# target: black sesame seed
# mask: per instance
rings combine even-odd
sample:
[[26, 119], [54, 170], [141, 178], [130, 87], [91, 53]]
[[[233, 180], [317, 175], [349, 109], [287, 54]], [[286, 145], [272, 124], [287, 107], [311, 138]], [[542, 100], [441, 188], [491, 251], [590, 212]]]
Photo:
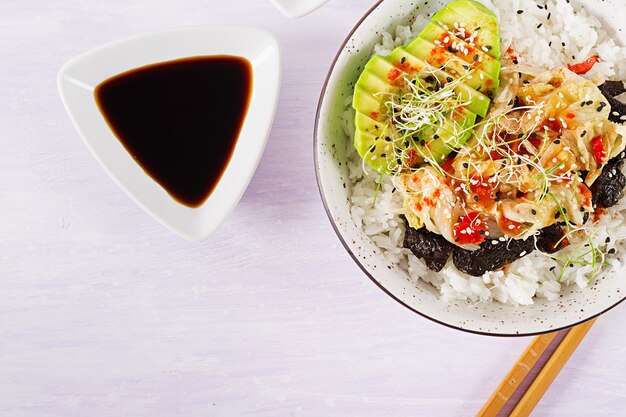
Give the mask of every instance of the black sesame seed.
[[523, 84], [528, 85], [526, 84], [530, 84], [530, 81], [528, 80], [523, 80]]
[[448, 46], [448, 51], [451, 53], [457, 53], [458, 51], [453, 48], [451, 47], [453, 46]]
[[479, 234], [484, 235], [485, 235], [485, 231], [484, 230], [480, 230], [479, 233]]
[[455, 238], [455, 242], [460, 242], [460, 238]]
[[612, 248], [607, 252], [610, 254], [614, 254], [616, 253], [616, 249]]
[[534, 209], [532, 209], [531, 212], [534, 216], [535, 215], [537, 214], [537, 211]]
[[540, 22], [537, 26], [537, 29], [541, 28], [543, 24], [541, 23]]
[[597, 169], [600, 170], [602, 169], [603, 165], [604, 164], [598, 164]]
[[370, 152], [374, 152], [376, 148], [375, 144], [374, 147], [373, 145], [370, 149]]
[[525, 12], [522, 10], [517, 10], [517, 14], [519, 15]]
[[474, 199], [477, 203], [479, 200], [478, 196], [474, 196]]
[[420, 146], [425, 147], [426, 144], [424, 139], [420, 140]]
[[524, 137], [525, 136], [524, 133], [521, 133], [517, 135], [517, 138], [520, 139]]
[[611, 239], [610, 237], [607, 237], [605, 241], [606, 244], [610, 243]]
[[567, 209], [565, 208], [563, 208], [563, 214], [566, 215], [567, 213]]
[[446, 78], [447, 82], [452, 82], [453, 80], [453, 78], [449, 77]]
[[559, 144], [562, 142], [558, 139], [557, 138], [554, 142], [554, 144], [558, 145]]
[[549, 270], [551, 271], [554, 271], [556, 267], [555, 266], [552, 266], [552, 268], [551, 266]]
[[510, 106], [512, 106], [514, 104], [514, 100], [510, 100], [508, 104]]
[[468, 163], [463, 163], [463, 167], [465, 168], [469, 168], [469, 167]]
[[548, 13], [547, 20], [550, 20], [551, 16], [551, 13]]
[[387, 154], [386, 156], [386, 153], [383, 153], [379, 156], [382, 158], [386, 158]]
[[540, 9], [543, 9], [543, 6], [542, 5], [538, 5], [536, 6]]
[[581, 134], [580, 137], [582, 138], [586, 136], [587, 132], [585, 129]]
[[440, 136], [437, 134], [436, 133], [433, 137], [433, 139], [437, 140], [437, 138], [438, 140]]
[[476, 32], [480, 30], [481, 29], [480, 25], [479, 27], [477, 27], [473, 30]]
[[477, 54], [475, 55], [474, 55], [472, 59], [474, 60], [472, 61], [478, 61], [479, 57], [479, 55]]
[[580, 104], [581, 107], [585, 107], [586, 103], [586, 101], [581, 102], [581, 106]]
[[569, 265], [570, 268], [573, 268], [574, 266], [573, 262], [572, 264], [571, 262]]
[[492, 46], [491, 45], [487, 45], [484, 47], [488, 50], [491, 50], [492, 48]]
[[561, 216], [560, 212], [557, 211], [554, 216], [555, 219], [559, 219], [560, 215]]
[[549, 42], [549, 47], [553, 46], [552, 45], [552, 41]]
[[400, 61], [402, 65], [403, 64], [404, 64], [406, 60], [406, 57], [402, 57]]
[[390, 142], [391, 142], [391, 138], [389, 137], [385, 137], [385, 141]]
[[586, 102], [586, 105], [589, 106], [593, 104], [593, 102], [594, 101], [590, 100]]
[[517, 65], [519, 63], [518, 59], [513, 59], [513, 63]]
[[601, 112], [603, 110], [604, 106], [601, 106], [601, 105], [597, 107], [596, 110], [597, 112]]
[[566, 45], [566, 43], [564, 42], [562, 42], [562, 46], [565, 47]]
[[580, 208], [580, 212], [585, 212], [585, 209], [582, 205]]

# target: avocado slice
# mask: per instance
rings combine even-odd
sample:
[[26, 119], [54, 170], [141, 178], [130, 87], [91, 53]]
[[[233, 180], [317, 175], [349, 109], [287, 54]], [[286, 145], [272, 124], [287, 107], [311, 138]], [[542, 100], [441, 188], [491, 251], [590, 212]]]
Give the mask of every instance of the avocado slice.
[[479, 68], [496, 81], [498, 81], [501, 67], [501, 63], [485, 52], [488, 52], [466, 42], [455, 35], [452, 30], [448, 31], [437, 23], [432, 22], [418, 35], [422, 38], [436, 44], [461, 60], [466, 62], [471, 68]]
[[494, 97], [499, 85], [499, 77], [495, 80], [479, 68], [472, 69], [469, 65], [457, 58], [446, 50], [436, 45], [425, 39], [418, 37], [405, 48], [408, 52], [423, 60], [428, 62], [433, 68], [442, 68], [451, 74], [455, 78], [465, 76], [463, 83], [490, 98]]
[[374, 96], [369, 92], [363, 89], [363, 87], [357, 83], [354, 94], [353, 101], [353, 106], [356, 111], [362, 113], [375, 120], [379, 120], [380, 117], [385, 114], [386, 110], [382, 101], [383, 100]]
[[[456, 0], [433, 17], [433, 21], [419, 37], [406, 47], [398, 47], [387, 57], [375, 56], [367, 63], [355, 87], [353, 106], [356, 111], [355, 121], [356, 131], [354, 142], [355, 148], [366, 163], [380, 172], [386, 169], [393, 169], [402, 163], [401, 157], [408, 152], [416, 152], [421, 156], [417, 162], [441, 163], [450, 152], [467, 142], [478, 117], [485, 117], [491, 100], [499, 85], [499, 32], [495, 15], [485, 7], [472, 0]], [[457, 97], [468, 104], [463, 107], [448, 110], [436, 125], [413, 133], [398, 131], [392, 122], [387, 104], [392, 94], [402, 94], [408, 91], [410, 82], [422, 82], [425, 87], [436, 89], [457, 79], [463, 79], [454, 88]], [[453, 37], [459, 50], [450, 51], [434, 42], [442, 43], [446, 36]]]
[[432, 17], [432, 21], [441, 25], [445, 29], [453, 30], [460, 37], [466, 40], [473, 38], [473, 42], [479, 50], [487, 49], [487, 54], [497, 60], [500, 60], [500, 37], [497, 18], [493, 12], [479, 2], [472, 0], [457, 0], [450, 3]]
[[[436, 78], [441, 84], [445, 84], [453, 80], [460, 78], [461, 75], [450, 73], [433, 66], [409, 53], [405, 48], [398, 47], [385, 59], [399, 68], [411, 68], [418, 67], [430, 69], [424, 75], [424, 77], [431, 75]], [[488, 110], [490, 103], [490, 98], [472, 87], [480, 88], [484, 85], [484, 81], [476, 74], [472, 74], [470, 78], [466, 77], [464, 83], [460, 84], [454, 89], [461, 100], [470, 102], [467, 106], [468, 110], [484, 117]], [[465, 75], [469, 71], [463, 70]], [[409, 75], [414, 76], [414, 72]]]

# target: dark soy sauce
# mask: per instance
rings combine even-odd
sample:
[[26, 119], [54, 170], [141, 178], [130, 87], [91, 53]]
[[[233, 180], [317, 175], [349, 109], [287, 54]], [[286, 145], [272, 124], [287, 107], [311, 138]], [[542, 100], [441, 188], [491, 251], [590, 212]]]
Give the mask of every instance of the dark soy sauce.
[[95, 91], [96, 101], [107, 122], [119, 140], [146, 173], [165, 189], [174, 199], [190, 207], [197, 207], [203, 204], [214, 190], [230, 160], [236, 144], [249, 106], [253, 77], [251, 64], [245, 58], [230, 56], [205, 56], [188, 58], [141, 67], [115, 76], [98, 85]]

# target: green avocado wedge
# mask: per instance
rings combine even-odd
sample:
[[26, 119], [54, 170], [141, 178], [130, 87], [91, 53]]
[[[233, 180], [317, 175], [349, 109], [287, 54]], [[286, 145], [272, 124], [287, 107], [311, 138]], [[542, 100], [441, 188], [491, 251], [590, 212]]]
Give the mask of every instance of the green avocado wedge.
[[[385, 57], [376, 55], [367, 63], [355, 86], [352, 108], [356, 109], [354, 146], [365, 163], [379, 172], [391, 172], [425, 163], [441, 163], [451, 153], [467, 142], [477, 122], [486, 115], [499, 86], [500, 54], [497, 18], [490, 10], [473, 0], [455, 0], [433, 16], [433, 20], [420, 35], [405, 47], [398, 47]], [[463, 30], [449, 29], [454, 27], [472, 28], [476, 33], [464, 35]], [[456, 48], [445, 47], [447, 41]]]
[[450, 3], [432, 17], [432, 21], [443, 27], [444, 29], [453, 31], [465, 39], [473, 38], [473, 44], [479, 49], [488, 51], [486, 53], [498, 61], [500, 58], [500, 36], [497, 16], [485, 6], [478, 2], [473, 0], [457, 0]]

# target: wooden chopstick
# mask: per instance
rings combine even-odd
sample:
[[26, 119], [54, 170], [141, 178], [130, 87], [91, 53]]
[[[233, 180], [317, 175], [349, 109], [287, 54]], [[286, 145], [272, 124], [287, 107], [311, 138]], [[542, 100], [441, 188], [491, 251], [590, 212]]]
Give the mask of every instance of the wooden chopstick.
[[[532, 411], [587, 333], [597, 319], [593, 319], [569, 330], [537, 376], [513, 410], [509, 417], [528, 417]], [[512, 395], [524, 380], [540, 358], [552, 344], [560, 332], [554, 332], [536, 337], [527, 348], [479, 412], [475, 417], [497, 417], [498, 413], [503, 409]]]
[[525, 417], [529, 416], [561, 370], [577, 348], [597, 319], [593, 319], [571, 329], [530, 386], [510, 415], [510, 417]]
[[475, 417], [496, 417], [505, 405], [511, 396], [526, 377], [541, 356], [551, 344], [559, 332], [554, 332], [536, 337], [526, 349], [491, 396]]

